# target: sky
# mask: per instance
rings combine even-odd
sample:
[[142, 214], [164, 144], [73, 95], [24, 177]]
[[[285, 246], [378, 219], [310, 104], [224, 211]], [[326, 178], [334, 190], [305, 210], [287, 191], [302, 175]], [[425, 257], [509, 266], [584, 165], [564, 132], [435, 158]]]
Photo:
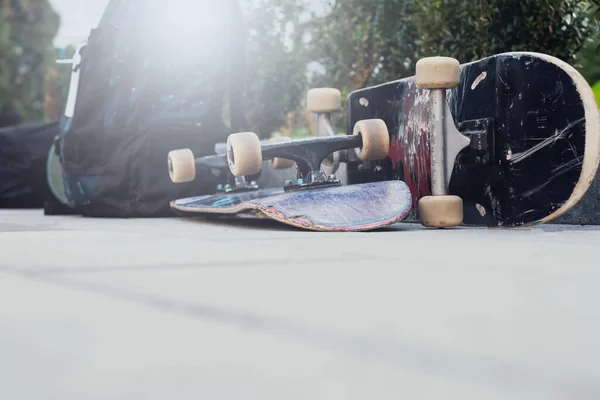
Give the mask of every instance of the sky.
[[90, 32], [98, 23], [109, 0], [49, 0], [53, 7], [60, 15], [61, 19], [61, 25], [60, 30], [55, 40], [55, 45], [62, 46], [69, 44], [76, 44], [87, 38]]

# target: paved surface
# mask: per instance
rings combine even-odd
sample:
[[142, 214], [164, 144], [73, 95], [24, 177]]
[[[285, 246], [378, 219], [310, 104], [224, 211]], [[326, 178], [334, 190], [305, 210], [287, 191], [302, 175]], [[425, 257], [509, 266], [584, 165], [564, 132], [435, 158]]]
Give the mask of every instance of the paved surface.
[[185, 220], [95, 220], [76, 217], [43, 217], [40, 211], [0, 211], [0, 399], [43, 399], [287, 399], [600, 399], [600, 270], [596, 247], [600, 241], [600, 227], [551, 226], [516, 230], [461, 229], [455, 230], [427, 230], [406, 223], [375, 233], [324, 234], [300, 231], [270, 223], [257, 223], [252, 227]]
[[599, 225], [600, 225], [600, 173], [598, 173], [593, 181], [591, 186], [580, 201], [571, 210], [555, 220], [556, 223], [561, 224]]

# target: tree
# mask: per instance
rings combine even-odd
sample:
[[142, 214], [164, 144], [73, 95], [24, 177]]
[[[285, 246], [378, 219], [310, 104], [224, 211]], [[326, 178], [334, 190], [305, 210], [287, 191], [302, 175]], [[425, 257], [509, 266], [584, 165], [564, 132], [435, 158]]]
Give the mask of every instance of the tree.
[[[307, 87], [329, 86], [339, 88], [344, 96], [352, 90], [413, 75], [418, 58], [434, 55], [453, 56], [463, 63], [506, 51], [536, 51], [556, 56], [578, 67], [594, 80], [599, 63], [585, 52], [598, 43], [599, 0], [443, 0], [331, 0], [319, 3], [327, 10], [323, 17], [312, 13], [311, 18], [305, 18], [307, 7], [301, 0], [248, 0], [248, 4], [252, 4], [247, 15], [250, 34], [248, 53], [250, 75], [247, 102], [252, 128], [264, 134], [279, 129], [291, 113], [299, 114]], [[339, 115], [334, 115], [334, 123], [338, 128], [344, 125], [344, 109]], [[305, 77], [307, 66], [310, 73], [307, 81]]]
[[247, 117], [251, 129], [264, 139], [287, 124], [288, 116], [299, 108], [307, 87], [306, 67], [307, 63], [306, 50], [301, 19], [305, 12], [306, 7], [303, 3], [292, 0], [262, 0], [258, 1], [246, 1], [246, 22], [248, 34], [247, 49], [247, 73], [246, 102]]
[[[415, 52], [417, 34], [413, 25], [406, 23], [406, 16], [412, 9], [412, 0], [391, 0], [368, 2], [357, 0], [330, 0], [327, 7], [329, 11], [325, 17], [319, 18], [313, 15], [309, 58], [322, 66], [323, 73], [314, 73], [309, 84], [313, 87], [325, 86], [339, 88], [344, 99], [351, 90], [410, 75], [416, 61], [412, 56]], [[333, 125], [338, 129], [344, 126], [345, 104], [343, 101], [341, 112], [332, 116]]]
[[[502, 52], [513, 51], [535, 51], [550, 54], [571, 63], [575, 63], [575, 56], [593, 34], [597, 26], [590, 18], [590, 7], [598, 4], [600, 0], [522, 0], [518, 2], [506, 0], [382, 0], [375, 2], [363, 2], [356, 0], [332, 0], [332, 12], [318, 23], [315, 45], [324, 50], [320, 52], [320, 60], [327, 72], [314, 82], [348, 83], [352, 89], [392, 79], [399, 79], [413, 74], [416, 61], [422, 57], [437, 55], [451, 56], [464, 63]], [[340, 70], [344, 76], [362, 77], [359, 79], [340, 79]]]
[[52, 8], [48, 0], [15, 0], [0, 2], [0, 64], [2, 68], [0, 72], [0, 126], [42, 119], [44, 114], [44, 87], [45, 75], [49, 62], [53, 62], [53, 51], [52, 42], [58, 31], [60, 20], [58, 15]]
[[591, 85], [599, 81], [600, 81], [600, 51], [598, 51], [596, 43], [589, 41], [584, 48], [577, 54], [577, 67], [579, 71]]
[[588, 10], [590, 3], [579, 0], [524, 0], [517, 2], [510, 0], [475, 0], [471, 1], [457, 0], [417, 0], [413, 22], [419, 34], [417, 57], [444, 54], [449, 54], [463, 62], [473, 61], [480, 58], [507, 51], [533, 51], [549, 54], [571, 63], [575, 61], [574, 55], [582, 48], [586, 41], [593, 33], [593, 26], [590, 22]]

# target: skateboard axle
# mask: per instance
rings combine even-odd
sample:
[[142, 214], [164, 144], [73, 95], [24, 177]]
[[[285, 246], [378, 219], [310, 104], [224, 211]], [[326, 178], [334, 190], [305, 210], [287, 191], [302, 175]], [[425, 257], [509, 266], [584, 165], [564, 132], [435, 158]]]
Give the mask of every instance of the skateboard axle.
[[455, 124], [450, 110], [446, 100], [446, 89], [434, 89], [432, 92], [432, 108], [434, 119], [433, 132], [430, 138], [431, 154], [431, 188], [433, 196], [443, 196], [448, 194], [449, 183], [452, 175], [456, 159], [461, 150], [470, 145], [471, 140], [459, 132]]
[[432, 105], [434, 116], [434, 132], [431, 136], [430, 140], [431, 152], [431, 187], [432, 195], [437, 196], [446, 195], [447, 193], [449, 179], [447, 177], [448, 166], [446, 164], [446, 155], [444, 150], [447, 148], [446, 141], [446, 132], [445, 121], [447, 117], [445, 107], [445, 90], [441, 89], [435, 89], [432, 94], [433, 100]]
[[[332, 136], [303, 139], [290, 142], [274, 143], [262, 145], [262, 156], [263, 160], [278, 158], [290, 159], [296, 162], [298, 169], [296, 182], [286, 182], [285, 189], [288, 190], [326, 185], [337, 185], [341, 182], [334, 176], [321, 171], [320, 167], [322, 162], [329, 154], [346, 149], [358, 148], [362, 146], [362, 136]], [[234, 177], [230, 172], [226, 154], [218, 154], [194, 159], [197, 166], [203, 166], [220, 171], [227, 179], [227, 184], [218, 186], [217, 190], [221, 191], [242, 190], [250, 190], [257, 189], [256, 184], [252, 182], [248, 183], [244, 177]]]

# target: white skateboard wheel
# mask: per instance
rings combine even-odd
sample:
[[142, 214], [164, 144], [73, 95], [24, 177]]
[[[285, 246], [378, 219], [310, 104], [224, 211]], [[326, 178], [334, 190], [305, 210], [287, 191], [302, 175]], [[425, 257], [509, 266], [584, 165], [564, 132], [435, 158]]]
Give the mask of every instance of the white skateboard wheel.
[[237, 177], [257, 174], [261, 171], [262, 165], [262, 151], [260, 141], [257, 135], [252, 132], [241, 132], [229, 136], [227, 142], [227, 155], [229, 167], [232, 174]]
[[316, 88], [308, 91], [307, 96], [307, 111], [314, 113], [329, 113], [341, 110], [341, 93], [339, 90], [330, 88]]
[[[290, 169], [294, 164], [293, 160], [278, 158], [273, 158], [271, 161], [271, 167], [275, 170]], [[269, 140], [269, 143], [277, 143], [290, 142], [291, 138], [284, 136], [280, 136], [278, 137], [274, 137]]]
[[169, 176], [174, 183], [180, 183], [193, 181], [195, 177], [195, 161], [193, 153], [190, 149], [178, 149], [168, 153], [168, 162]]
[[362, 160], [377, 160], [384, 159], [387, 155], [389, 151], [389, 134], [387, 126], [383, 120], [379, 119], [370, 119], [368, 120], [360, 120], [355, 124], [353, 132], [354, 135], [361, 135], [362, 139], [362, 146], [357, 156]]
[[447, 57], [430, 57], [421, 59], [416, 63], [416, 83], [418, 87], [426, 89], [448, 89], [456, 87], [460, 81], [460, 64], [456, 59]]
[[454, 227], [463, 223], [463, 203], [461, 198], [457, 196], [447, 195], [442, 196], [428, 196], [424, 197], [419, 200], [418, 209], [421, 224], [427, 227], [436, 227], [440, 228], [447, 227]]

